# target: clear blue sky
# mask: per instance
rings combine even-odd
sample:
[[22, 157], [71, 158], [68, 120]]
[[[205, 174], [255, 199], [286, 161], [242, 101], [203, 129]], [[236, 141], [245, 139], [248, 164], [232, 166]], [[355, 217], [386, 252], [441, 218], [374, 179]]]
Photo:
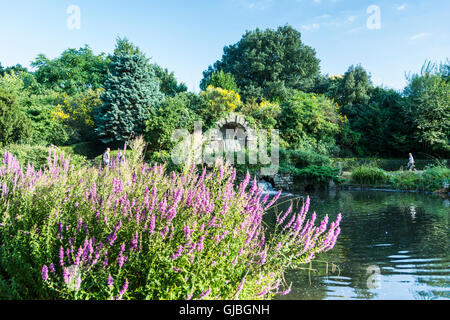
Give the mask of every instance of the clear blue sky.
[[[301, 32], [304, 43], [316, 49], [322, 72], [329, 74], [343, 74], [351, 64], [360, 64], [371, 73], [373, 83], [401, 90], [405, 84], [405, 72], [417, 72], [426, 59], [438, 62], [447, 60], [450, 52], [450, 1], [446, 0], [369, 0], [183, 0], [108, 0], [27, 0], [0, 0], [0, 61], [4, 67], [19, 63], [28, 67], [37, 54], [43, 53], [50, 58], [58, 57], [66, 48], [78, 48], [88, 44], [96, 53], [113, 51], [116, 36], [125, 36], [142, 49], [153, 61], [175, 73], [177, 79], [185, 83], [189, 89], [197, 91], [204, 70], [222, 56], [223, 47], [238, 42], [245, 30], [272, 28], [288, 23]], [[66, 11], [71, 4], [80, 7], [80, 29], [70, 30], [66, 24], [70, 15]], [[380, 10], [380, 29], [369, 29], [365, 23], [373, 13], [366, 13], [369, 5], [376, 5]]]

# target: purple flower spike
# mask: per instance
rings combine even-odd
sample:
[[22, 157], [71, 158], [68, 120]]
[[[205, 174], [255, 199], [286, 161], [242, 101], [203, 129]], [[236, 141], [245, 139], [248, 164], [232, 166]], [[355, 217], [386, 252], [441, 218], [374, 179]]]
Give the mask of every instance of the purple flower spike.
[[291, 288], [288, 288], [288, 289], [282, 292], [279, 293], [282, 295], [286, 295], [290, 293], [291, 292]]
[[60, 266], [62, 266], [63, 268], [64, 264], [64, 249], [61, 245], [59, 252]]
[[290, 213], [292, 209], [292, 206], [290, 206], [283, 216], [283, 217], [277, 222], [281, 225]]
[[112, 289], [113, 285], [113, 276], [112, 278], [111, 274], [109, 274], [107, 282], [109, 288]]
[[126, 279], [124, 284], [120, 292], [119, 293], [118, 298], [117, 296], [116, 300], [121, 300], [123, 296], [123, 295], [128, 288], [129, 284], [128, 280]]
[[174, 260], [178, 259], [181, 255], [183, 251], [183, 246], [179, 245], [177, 252], [173, 255], [170, 257]]
[[211, 290], [212, 289], [209, 289], [203, 292], [202, 293], [199, 299], [201, 299], [205, 297], [210, 294]]
[[41, 275], [43, 280], [46, 281], [47, 281], [48, 277], [48, 268], [45, 264], [42, 268]]
[[224, 169], [222, 165], [219, 170], [219, 173], [218, 182], [221, 182], [223, 178], [224, 173]]

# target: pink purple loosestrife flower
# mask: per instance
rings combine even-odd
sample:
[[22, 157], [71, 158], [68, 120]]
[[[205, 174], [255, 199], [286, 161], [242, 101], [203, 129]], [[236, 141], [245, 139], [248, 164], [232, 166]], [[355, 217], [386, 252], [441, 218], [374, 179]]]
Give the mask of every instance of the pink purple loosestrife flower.
[[[304, 226], [310, 203], [308, 196], [299, 213], [292, 213], [291, 206], [277, 222], [284, 232], [274, 241], [268, 241], [262, 215], [280, 198], [281, 190], [274, 197], [264, 196], [255, 178], [248, 189], [251, 178], [248, 173], [239, 185], [235, 187], [236, 169], [224, 166], [219, 168], [218, 175], [208, 174], [205, 168], [199, 175], [192, 166], [188, 175], [177, 173], [166, 174], [162, 165], [134, 167], [128, 176], [113, 168], [109, 171], [92, 168], [96, 173], [81, 175], [70, 166], [67, 158], [50, 152], [46, 168], [38, 171], [28, 164], [25, 175], [22, 168], [15, 157], [6, 152], [0, 170], [1, 204], [13, 197], [21, 198], [22, 194], [37, 195], [32, 198], [35, 206], [39, 206], [41, 191], [54, 192], [55, 198], [68, 200], [56, 202], [58, 219], [52, 224], [55, 231], [56, 256], [47, 258], [59, 262], [50, 266], [51, 276], [46, 265], [41, 267], [42, 280], [54, 282], [57, 287], [59, 281], [67, 284], [74, 275], [74, 265], [87, 271], [86, 276], [108, 273], [106, 286], [111, 287], [114, 279], [121, 282], [127, 274], [140, 274], [141, 253], [157, 254], [165, 248], [174, 264], [171, 269], [181, 272], [187, 266], [180, 268], [176, 264], [182, 256], [186, 255], [191, 263], [189, 272], [198, 272], [195, 261], [199, 260], [205, 265], [224, 268], [223, 261], [229, 261], [224, 270], [244, 264], [248, 270], [256, 270], [271, 263], [282, 263], [277, 254], [283, 248], [283, 254], [293, 252], [304, 261], [313, 258], [316, 253], [329, 250], [334, 247], [340, 232], [341, 214], [328, 228], [328, 215], [315, 227], [315, 212]], [[276, 280], [259, 294], [264, 295], [278, 287], [280, 279]], [[129, 285], [127, 279], [116, 298], [122, 298]], [[202, 292], [188, 293], [203, 298], [215, 288]], [[234, 284], [239, 292], [243, 290], [244, 280]], [[10, 208], [4, 207], [14, 219], [16, 213]], [[81, 278], [77, 279], [76, 287], [81, 287]], [[134, 287], [138, 287], [143, 284], [133, 282]], [[44, 220], [40, 228], [47, 224]]]
[[42, 277], [43, 280], [46, 281], [47, 281], [48, 277], [48, 267], [45, 265], [43, 265], [41, 273]]

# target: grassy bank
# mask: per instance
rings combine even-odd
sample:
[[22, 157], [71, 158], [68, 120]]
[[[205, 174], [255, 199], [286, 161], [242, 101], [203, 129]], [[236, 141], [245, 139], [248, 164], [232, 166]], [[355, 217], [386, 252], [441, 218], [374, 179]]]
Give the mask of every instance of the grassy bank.
[[449, 184], [450, 182], [450, 169], [442, 165], [424, 167], [424, 170], [410, 171], [386, 171], [380, 168], [368, 165], [365, 165], [354, 168], [352, 172], [346, 172], [343, 176], [344, 182], [341, 186], [345, 187], [380, 188], [414, 191], [423, 191], [447, 193], [450, 192]]
[[[338, 167], [338, 166], [344, 171], [352, 171], [356, 168], [363, 166], [369, 166], [376, 167], [389, 172], [401, 171], [401, 169], [406, 170], [407, 166], [408, 158], [381, 158], [369, 157], [367, 158], [332, 158], [331, 161], [332, 165]], [[430, 166], [435, 166], [444, 163], [450, 164], [450, 159], [415, 159], [415, 165], [416, 169], [421, 171], [425, 169]]]
[[[327, 186], [331, 181], [343, 187], [385, 188], [403, 190], [439, 192], [448, 192], [449, 172], [450, 170], [446, 164], [450, 162], [446, 160], [416, 160], [417, 171], [397, 170], [405, 164], [405, 159], [354, 158], [335, 158], [331, 159], [313, 152], [296, 152], [281, 150], [279, 173], [291, 175], [297, 179], [307, 181], [312, 184], [320, 186]], [[100, 165], [102, 157], [102, 146], [90, 143], [81, 143], [73, 145], [55, 148], [54, 152], [59, 156], [69, 157], [75, 169], [92, 165], [96, 167]], [[14, 155], [23, 166], [30, 162], [37, 170], [48, 163], [48, 148], [40, 145], [20, 145], [12, 144], [0, 149], [0, 153], [7, 151]], [[260, 170], [262, 166], [237, 165], [236, 168], [238, 176], [244, 176], [248, 172], [256, 175]], [[126, 159], [133, 157], [133, 150], [127, 149], [125, 155]], [[117, 156], [117, 150], [112, 150], [111, 155], [114, 160]], [[344, 172], [340, 177], [339, 171]]]

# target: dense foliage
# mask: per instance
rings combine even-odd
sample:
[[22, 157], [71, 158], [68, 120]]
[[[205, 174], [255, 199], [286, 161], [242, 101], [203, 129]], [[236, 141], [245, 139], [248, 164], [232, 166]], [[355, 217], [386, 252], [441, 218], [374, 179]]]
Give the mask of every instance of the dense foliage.
[[335, 144], [335, 138], [339, 131], [340, 119], [337, 106], [334, 103], [323, 96], [319, 96], [302, 92], [298, 92], [282, 105], [282, 112], [280, 121], [284, 139], [291, 147], [299, 149], [313, 149], [328, 153]]
[[[321, 75], [316, 51], [302, 42], [300, 32], [287, 25], [275, 29], [247, 31], [237, 43], [226, 46], [221, 58], [204, 71], [199, 93], [187, 92], [186, 84], [178, 82], [174, 74], [148, 59], [140, 49], [125, 38], [118, 38], [114, 52], [96, 54], [87, 46], [78, 49], [70, 48], [52, 60], [40, 53], [32, 63], [33, 72], [20, 65], [4, 67], [0, 64], [0, 151], [4, 156], [0, 171], [0, 299], [263, 299], [288, 292], [288, 285], [282, 281], [284, 270], [312, 260], [317, 253], [332, 249], [339, 233], [340, 214], [327, 230], [328, 216], [316, 227], [314, 212], [308, 220], [309, 197], [297, 214], [290, 209], [277, 215], [274, 229], [268, 229], [262, 218], [277, 198], [262, 195], [255, 178], [252, 182], [248, 172], [259, 173], [260, 165], [215, 166], [208, 169], [177, 165], [171, 162], [171, 152], [177, 142], [172, 139], [176, 128], [192, 132], [197, 121], [207, 130], [232, 111], [238, 114], [259, 133], [276, 128], [280, 134], [280, 173], [322, 185], [341, 182], [340, 170], [352, 170], [352, 181], [359, 184], [389, 184], [401, 190], [449, 191], [450, 169], [440, 159], [450, 159], [450, 112], [449, 61], [440, 65], [426, 63], [420, 72], [407, 77], [408, 84], [402, 92], [372, 85], [369, 73], [360, 65], [352, 66], [342, 75]], [[403, 171], [409, 151], [415, 155], [418, 171]], [[111, 147], [112, 166], [103, 169], [102, 155], [106, 147]], [[138, 139], [127, 150], [117, 149], [141, 133], [147, 144]], [[373, 157], [400, 157], [375, 163]], [[431, 161], [440, 164], [426, 167]]]
[[140, 162], [141, 144], [135, 144], [134, 153], [119, 169], [116, 162], [110, 169], [88, 168], [73, 169], [68, 159], [50, 151], [45, 169], [37, 171], [30, 165], [22, 167], [13, 155], [6, 151], [0, 173], [1, 196], [0, 237], [0, 298], [27, 299], [45, 298], [74, 299], [264, 299], [290, 291], [287, 284], [282, 282], [284, 270], [312, 260], [318, 253], [332, 249], [340, 232], [339, 224], [341, 216], [328, 227], [328, 216], [315, 227], [315, 212], [308, 219], [309, 197], [299, 212], [292, 212], [292, 207], [278, 215], [275, 228], [269, 231], [263, 222], [264, 215], [280, 194], [270, 200], [268, 195], [263, 197], [255, 179], [252, 183], [248, 174], [240, 184], [235, 181], [236, 171], [230, 167], [218, 167], [208, 174], [205, 169], [200, 173], [193, 167], [185, 173], [167, 173], [162, 165], [151, 166]]
[[[51, 60], [41, 53], [33, 62], [34, 72], [20, 65], [0, 67], [0, 89], [2, 116], [0, 120], [0, 142], [3, 147], [13, 144], [16, 149], [23, 144], [25, 149], [30, 145], [48, 146], [53, 144], [92, 159], [98, 157], [108, 145], [114, 149], [134, 135], [144, 134], [148, 147], [145, 158], [160, 162], [168, 162], [170, 168], [180, 169], [171, 162], [171, 151], [177, 142], [171, 139], [175, 129], [184, 129], [192, 133], [195, 121], [201, 121], [203, 130], [213, 127], [217, 121], [231, 112], [239, 113], [256, 131], [278, 129], [280, 133], [280, 167], [286, 172], [297, 172], [310, 166], [336, 168], [336, 162], [330, 162], [330, 158], [343, 158], [344, 166], [357, 157], [359, 162], [351, 167], [370, 162], [372, 158], [400, 158], [383, 164], [384, 169], [391, 171], [405, 166], [408, 153], [412, 152], [420, 169], [435, 158], [450, 159], [449, 61], [439, 65], [429, 62], [424, 64], [421, 71], [407, 77], [408, 83], [403, 91], [374, 86], [369, 72], [360, 65], [353, 65], [342, 75], [321, 75], [315, 50], [301, 41], [301, 34], [290, 25], [272, 29], [247, 31], [238, 42], [225, 47], [222, 57], [205, 71], [199, 93], [187, 92], [186, 84], [178, 82], [174, 74], [146, 58], [142, 50], [125, 38], [118, 38], [112, 54], [94, 54], [89, 46], [64, 50], [61, 55]], [[258, 166], [243, 165], [237, 168], [240, 173], [258, 170]], [[321, 158], [321, 161], [312, 160], [311, 156]]]
[[164, 151], [168, 153], [171, 151], [175, 144], [172, 140], [172, 136], [175, 130], [181, 128], [185, 128], [192, 132], [194, 125], [194, 121], [198, 119], [197, 115], [193, 110], [192, 106], [194, 97], [190, 94], [183, 93], [172, 97], [167, 97], [161, 105], [153, 109], [149, 118], [146, 124], [147, 125], [145, 137], [148, 142], [148, 147], [150, 152], [159, 152]]
[[83, 91], [87, 89], [97, 89], [102, 87], [108, 70], [109, 58], [103, 54], [95, 55], [87, 45], [79, 49], [68, 49], [63, 52], [60, 57], [52, 60], [48, 59], [45, 55], [41, 54], [30, 64], [38, 70], [34, 74], [38, 82], [49, 89], [65, 92], [71, 94]]
[[286, 97], [287, 89], [303, 89], [311, 86], [314, 78], [319, 72], [319, 60], [315, 54], [315, 50], [302, 42], [300, 33], [289, 25], [280, 27], [276, 30], [269, 29], [263, 30], [258, 29], [246, 32], [238, 43], [225, 47], [222, 59], [216, 62], [203, 73], [204, 79], [208, 79], [214, 72], [223, 71], [234, 76], [237, 85], [242, 91], [246, 98], [251, 97], [273, 99]]
[[0, 139], [1, 143], [6, 144], [16, 142], [20, 142], [26, 140], [31, 134], [29, 126], [29, 120], [22, 111], [21, 111], [16, 98], [11, 94], [0, 88]]
[[382, 184], [388, 181], [388, 177], [385, 171], [377, 167], [368, 165], [364, 165], [356, 168], [352, 171], [351, 180], [359, 184]]
[[105, 90], [101, 97], [104, 103], [100, 108], [95, 117], [96, 126], [96, 130], [102, 142], [106, 144], [111, 143], [115, 143], [126, 142], [129, 138], [143, 133], [145, 128], [145, 122], [149, 117], [151, 109], [159, 105], [163, 99], [163, 95], [160, 91], [159, 86], [159, 82], [156, 77], [153, 69], [150, 65], [147, 58], [141, 53], [130, 53], [127, 51], [119, 51], [113, 56], [109, 74], [105, 81], [104, 88]]
[[208, 77], [203, 79], [200, 83], [200, 87], [202, 90], [206, 90], [209, 86], [218, 87], [222, 88], [223, 89], [231, 91], [238, 92], [238, 88], [233, 75], [229, 73], [224, 72], [221, 70], [217, 71], [215, 71], [211, 73]]
[[443, 154], [450, 154], [450, 82], [448, 76], [448, 71], [449, 65], [442, 65], [439, 67], [433, 64], [428, 63], [423, 66], [420, 74], [415, 74], [410, 77], [409, 84], [405, 89], [405, 93], [408, 97], [406, 102], [407, 112], [410, 117], [412, 125], [414, 129], [414, 141], [416, 141], [421, 145], [423, 149], [429, 152], [435, 152]]

